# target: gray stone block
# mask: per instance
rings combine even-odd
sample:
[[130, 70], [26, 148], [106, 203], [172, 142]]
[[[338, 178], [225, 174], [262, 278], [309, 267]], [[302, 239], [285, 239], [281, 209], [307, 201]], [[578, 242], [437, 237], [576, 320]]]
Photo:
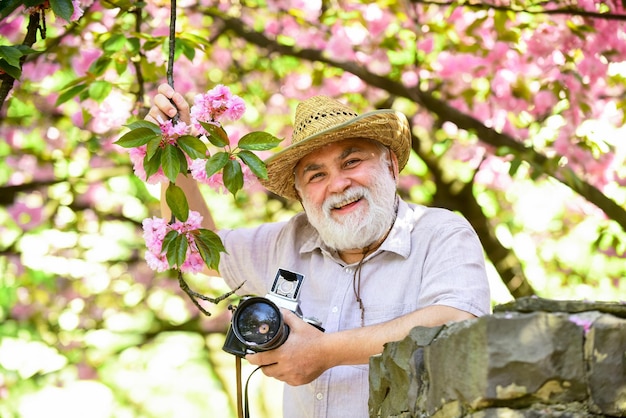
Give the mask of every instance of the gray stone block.
[[383, 354], [370, 360], [370, 418], [537, 418], [544, 417], [575, 418], [626, 417], [626, 322], [623, 304], [591, 303], [584, 301], [553, 301], [531, 298], [498, 310], [492, 315], [435, 328], [416, 327], [405, 340], [387, 344]]
[[536, 402], [551, 403], [580, 401], [586, 398], [586, 390], [583, 352], [583, 332], [580, 327], [568, 320], [567, 316], [538, 312], [529, 314], [513, 313], [498, 314], [477, 319], [470, 327], [458, 329], [454, 325], [441, 333], [433, 343], [424, 349], [425, 369], [428, 376], [429, 386], [426, 402], [423, 407], [431, 415], [450, 401], [458, 400], [464, 409], [474, 410], [503, 405], [518, 408], [527, 407]]
[[594, 321], [588, 332], [585, 344], [585, 356], [588, 362], [589, 371], [588, 376], [592, 408], [596, 412], [617, 417], [626, 417], [626, 320], [610, 315], [603, 315]]

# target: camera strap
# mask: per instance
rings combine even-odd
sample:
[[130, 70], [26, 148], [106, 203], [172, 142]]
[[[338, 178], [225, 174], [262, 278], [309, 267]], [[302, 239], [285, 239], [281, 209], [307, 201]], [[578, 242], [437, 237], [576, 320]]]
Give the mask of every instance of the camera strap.
[[236, 379], [237, 399], [237, 418], [250, 418], [249, 410], [248, 391], [248, 386], [250, 379], [255, 372], [259, 370], [263, 366], [259, 366], [251, 372], [246, 381], [245, 387], [242, 392], [242, 372], [241, 359], [239, 356], [235, 356]]
[[243, 418], [242, 401], [242, 374], [241, 359], [239, 356], [235, 356], [236, 364], [235, 363], [236, 373], [236, 380], [237, 402], [237, 418]]

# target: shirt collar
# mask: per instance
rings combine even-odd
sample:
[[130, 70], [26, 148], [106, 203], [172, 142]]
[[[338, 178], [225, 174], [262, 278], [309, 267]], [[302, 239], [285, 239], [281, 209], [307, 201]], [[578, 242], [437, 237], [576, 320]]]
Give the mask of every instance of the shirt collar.
[[[383, 251], [393, 252], [406, 259], [409, 255], [411, 250], [411, 233], [416, 221], [423, 213], [425, 208], [422, 206], [411, 207], [401, 199], [398, 206], [398, 214], [390, 232], [385, 240], [378, 249], [366, 258], [370, 258]], [[336, 251], [330, 250], [322, 241], [315, 229], [311, 227], [311, 232], [309, 237], [303, 244], [300, 249], [301, 254], [313, 252], [314, 250], [319, 249], [335, 259]]]

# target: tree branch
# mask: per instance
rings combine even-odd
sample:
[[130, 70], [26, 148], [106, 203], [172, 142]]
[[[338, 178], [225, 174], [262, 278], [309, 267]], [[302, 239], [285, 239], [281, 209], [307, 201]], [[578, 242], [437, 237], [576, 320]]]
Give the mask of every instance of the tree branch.
[[241, 20], [224, 16], [208, 9], [206, 13], [224, 22], [228, 28], [247, 41], [270, 51], [311, 61], [318, 61], [354, 74], [370, 85], [385, 90], [391, 94], [411, 100], [419, 104], [435, 115], [442, 121], [450, 121], [460, 128], [475, 133], [482, 142], [497, 147], [507, 148], [513, 151], [513, 155], [519, 156], [544, 173], [556, 179], [573, 190], [605, 212], [607, 216], [616, 221], [626, 232], [626, 210], [610, 199], [594, 186], [581, 179], [568, 167], [560, 167], [555, 162], [531, 147], [526, 146], [511, 136], [497, 131], [484, 125], [480, 120], [461, 112], [434, 96], [429, 92], [422, 91], [417, 88], [408, 88], [401, 83], [372, 73], [356, 63], [334, 61], [324, 56], [322, 51], [311, 49], [300, 49], [280, 44], [261, 33], [249, 29]]
[[485, 3], [480, 3], [465, 1], [446, 1], [408, 0], [414, 4], [420, 4], [432, 6], [439, 6], [443, 7], [458, 6], [466, 7], [470, 9], [481, 10], [492, 10], [508, 12], [512, 12], [517, 14], [522, 13], [537, 15], [561, 15], [580, 16], [585, 18], [609, 20], [626, 21], [626, 14], [593, 12], [570, 6], [563, 7], [552, 9], [546, 9], [544, 4], [535, 6], [534, 10], [528, 7], [514, 7], [511, 2], [508, 6]]

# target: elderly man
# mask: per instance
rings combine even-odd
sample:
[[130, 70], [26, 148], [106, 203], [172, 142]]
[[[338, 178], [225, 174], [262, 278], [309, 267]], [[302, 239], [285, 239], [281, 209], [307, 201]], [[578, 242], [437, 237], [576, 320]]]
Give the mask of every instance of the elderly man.
[[[268, 179], [262, 182], [267, 189], [286, 198], [299, 200], [305, 210], [286, 222], [265, 224], [256, 228], [218, 231], [227, 251], [221, 258], [219, 270], [226, 283], [233, 288], [246, 280], [240, 294], [267, 294], [278, 268], [303, 274], [306, 278], [300, 296], [300, 306], [305, 315], [319, 319], [325, 329], [324, 333], [285, 309], [282, 313], [290, 331], [287, 340], [276, 349], [247, 355], [249, 363], [262, 366], [265, 374], [285, 382], [283, 409], [285, 418], [316, 417], [368, 417], [368, 363], [370, 356], [381, 353], [386, 342], [403, 339], [414, 326], [434, 326], [490, 313], [490, 298], [482, 247], [474, 231], [465, 219], [447, 210], [406, 203], [395, 194], [399, 173], [408, 161], [411, 147], [411, 135], [407, 119], [403, 114], [389, 109], [373, 111], [360, 115], [341, 103], [326, 97], [316, 96], [302, 102], [297, 107], [291, 145], [267, 160]], [[178, 108], [182, 119], [188, 121], [190, 108], [182, 96], [167, 85], [161, 85], [147, 119], [172, 117]], [[190, 206], [210, 220], [208, 210], [193, 180], [182, 177], [179, 183], [190, 198]], [[205, 226], [215, 228], [211, 221]]]

